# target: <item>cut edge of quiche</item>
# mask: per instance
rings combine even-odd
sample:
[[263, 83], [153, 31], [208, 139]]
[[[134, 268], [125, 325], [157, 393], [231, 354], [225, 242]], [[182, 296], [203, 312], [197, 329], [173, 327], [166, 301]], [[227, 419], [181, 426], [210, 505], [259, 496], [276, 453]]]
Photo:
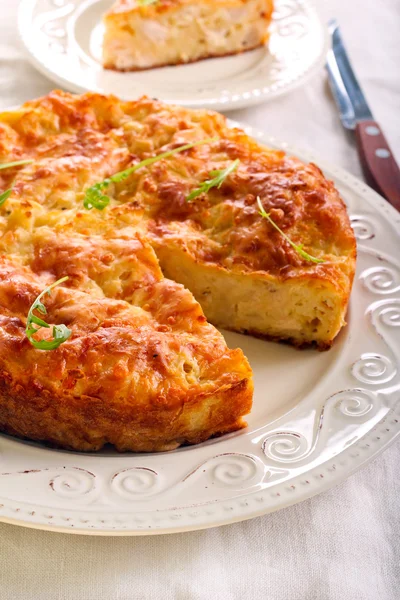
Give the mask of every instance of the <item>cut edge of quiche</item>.
[[138, 0], [117, 0], [104, 17], [105, 33], [103, 44], [103, 63], [105, 68], [121, 71], [132, 71], [193, 62], [206, 58], [226, 56], [254, 49], [266, 43], [268, 39], [268, 29], [272, 16], [273, 4], [272, 0], [219, 0], [217, 4], [214, 0], [158, 0], [141, 4]]
[[[172, 450], [183, 444], [197, 444], [212, 437], [240, 429], [246, 426], [243, 416], [250, 412], [253, 392], [252, 372], [241, 350], [229, 350], [222, 336], [205, 318], [199, 305], [186, 288], [163, 277], [153, 250], [149, 244], [131, 230], [123, 230], [114, 235], [86, 235], [43, 227], [32, 233], [32, 254], [19, 258], [0, 257], [0, 430], [10, 434], [80, 451], [95, 451], [110, 443], [119, 451], [151, 452]], [[71, 332], [70, 338], [53, 351], [38, 350], [30, 344], [25, 334], [26, 316], [34, 300], [45, 288], [59, 279], [60, 273], [68, 273], [68, 280], [43, 297], [46, 308], [46, 321], [52, 325], [64, 324]], [[42, 329], [35, 339], [49, 339], [50, 331]]]

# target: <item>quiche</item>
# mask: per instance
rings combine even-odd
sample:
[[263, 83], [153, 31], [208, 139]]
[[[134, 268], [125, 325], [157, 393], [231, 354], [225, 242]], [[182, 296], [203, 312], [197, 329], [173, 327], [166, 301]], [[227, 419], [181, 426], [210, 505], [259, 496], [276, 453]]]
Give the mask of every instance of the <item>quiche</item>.
[[130, 71], [191, 62], [207, 58], [235, 54], [256, 48], [266, 43], [269, 37], [268, 28], [271, 21], [273, 6], [273, 0], [117, 0], [104, 17], [105, 32], [103, 46], [103, 63], [105, 68], [121, 71]]
[[[146, 451], [168, 450], [241, 428], [252, 403], [252, 373], [242, 350], [229, 350], [216, 326], [293, 344], [328, 349], [343, 325], [355, 268], [355, 240], [343, 202], [333, 185], [316, 166], [260, 145], [239, 129], [229, 128], [223, 116], [206, 110], [188, 110], [145, 98], [130, 103], [92, 93], [77, 96], [58, 91], [23, 105], [20, 109], [0, 114], [0, 163], [32, 161], [0, 169], [0, 189], [6, 190], [0, 209], [0, 431], [79, 450], [97, 450], [109, 442], [119, 450]], [[31, 314], [71, 333], [53, 350], [41, 349], [40, 341], [51, 340], [51, 328], [38, 327], [38, 333], [27, 335]], [[33, 310], [41, 293], [47, 314]]]

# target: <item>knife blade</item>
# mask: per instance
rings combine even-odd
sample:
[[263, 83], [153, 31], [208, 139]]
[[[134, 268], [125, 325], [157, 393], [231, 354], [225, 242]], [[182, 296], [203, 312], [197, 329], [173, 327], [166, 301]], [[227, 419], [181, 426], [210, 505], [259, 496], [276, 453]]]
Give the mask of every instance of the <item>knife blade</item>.
[[326, 66], [330, 86], [339, 111], [341, 121], [345, 129], [355, 131], [358, 153], [365, 178], [370, 185], [390, 202], [400, 212], [400, 171], [389, 145], [379, 125], [374, 119], [359, 83], [354, 72], [345, 48], [337, 22], [333, 20], [328, 23], [332, 41], [332, 48], [328, 51]]
[[338, 105], [343, 126], [347, 129], [355, 130], [357, 122], [365, 120], [373, 120], [373, 116], [349, 60], [341, 35], [337, 22], [335, 20], [331, 20], [328, 25], [332, 40], [332, 49], [328, 51], [326, 68], [327, 66], [331, 88]]

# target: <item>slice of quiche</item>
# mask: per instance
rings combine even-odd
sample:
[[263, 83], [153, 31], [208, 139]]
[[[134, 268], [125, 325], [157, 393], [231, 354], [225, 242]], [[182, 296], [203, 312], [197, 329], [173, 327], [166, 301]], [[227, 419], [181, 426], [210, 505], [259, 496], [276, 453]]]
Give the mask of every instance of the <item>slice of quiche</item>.
[[[205, 318], [201, 308], [189, 291], [179, 284], [164, 278], [151, 246], [129, 229], [117, 232], [76, 234], [69, 227], [51, 228], [44, 225], [36, 227], [29, 242], [29, 252], [18, 257], [2, 256], [0, 262], [0, 431], [81, 451], [96, 451], [109, 442], [120, 451], [167, 451], [184, 444], [200, 443], [212, 436], [240, 429], [246, 425], [242, 417], [251, 410], [253, 384], [251, 370], [241, 350], [229, 350], [222, 336]], [[49, 324], [64, 324], [71, 332], [71, 336], [55, 350], [45, 351], [32, 345], [26, 335], [25, 326], [30, 307], [42, 291], [66, 272], [69, 279], [43, 298], [47, 313], [45, 318]], [[49, 340], [50, 330], [42, 327], [34, 340]], [[34, 211], [34, 200], [27, 194], [23, 202]]]
[[268, 29], [271, 19], [273, 7], [273, 0], [117, 0], [104, 17], [105, 31], [103, 47], [103, 63], [105, 68], [123, 71], [138, 70], [197, 61], [205, 58], [229, 55], [253, 49], [266, 43], [268, 39]]

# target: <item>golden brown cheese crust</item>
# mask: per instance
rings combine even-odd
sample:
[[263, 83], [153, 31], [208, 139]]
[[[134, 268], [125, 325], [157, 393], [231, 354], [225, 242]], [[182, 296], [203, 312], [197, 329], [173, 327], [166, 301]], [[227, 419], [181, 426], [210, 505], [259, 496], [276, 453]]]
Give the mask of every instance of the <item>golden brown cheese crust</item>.
[[[110, 15], [124, 13], [135, 10], [141, 11], [143, 13], [148, 14], [150, 10], [154, 14], [160, 14], [166, 11], [179, 9], [180, 7], [193, 4], [193, 0], [159, 0], [151, 4], [142, 4], [136, 0], [116, 0], [106, 15]], [[216, 0], [201, 0], [206, 4], [215, 9], [218, 3], [231, 7], [239, 7], [249, 1], [247, 0]]]
[[[177, 244], [198, 262], [240, 272], [259, 272], [282, 281], [310, 277], [328, 281], [337, 287], [349, 290], [348, 277], [354, 267], [355, 241], [345, 207], [332, 182], [325, 179], [318, 167], [306, 164], [281, 152], [262, 147], [238, 129], [230, 129], [221, 115], [206, 110], [192, 111], [146, 99], [125, 103], [114, 98], [91, 94], [80, 96], [54, 92], [47, 97], [28, 103], [20, 112], [4, 113], [0, 120], [0, 147], [4, 160], [35, 157], [38, 162], [18, 172], [13, 195], [2, 209], [3, 214], [12, 213], [2, 219], [4, 228], [15, 230], [15, 220], [22, 219], [25, 228], [34, 228], [35, 222], [82, 231], [114, 230], [129, 225], [141, 228], [155, 245]], [[157, 152], [209, 137], [219, 139], [156, 163], [149, 169], [141, 169], [124, 182], [110, 188], [111, 203], [105, 211], [84, 211], [83, 206], [83, 190], [106, 177]], [[240, 158], [240, 166], [219, 189], [214, 188], [193, 202], [186, 202], [186, 196], [209, 176], [210, 171], [225, 167]], [[305, 261], [259, 214], [255, 199], [259, 195], [274, 220], [294, 242], [303, 244], [307, 251], [326, 262], [318, 265]], [[14, 180], [15, 171], [0, 171], [4, 189]], [[23, 207], [35, 205], [35, 212], [43, 212], [43, 221]]]
[[240, 350], [228, 350], [222, 337], [205, 319], [199, 306], [185, 288], [163, 278], [128, 294], [130, 302], [101, 297], [63, 287], [57, 288], [47, 302], [49, 323], [66, 323], [73, 333], [71, 339], [52, 352], [39, 351], [31, 346], [25, 335], [26, 314], [34, 299], [51, 279], [52, 270], [35, 273], [27, 267], [18, 267], [3, 258], [0, 269], [0, 428], [7, 432], [79, 450], [98, 450], [106, 443], [114, 444], [119, 450], [150, 451], [170, 450], [183, 443], [198, 443], [216, 434], [234, 430], [244, 426], [241, 416], [250, 411], [252, 391], [250, 370]]
[[[332, 183], [326, 180], [318, 168], [257, 144], [240, 130], [228, 128], [223, 116], [209, 111], [190, 111], [144, 98], [133, 103], [93, 94], [78, 96], [54, 92], [15, 111], [0, 114], [0, 162], [32, 157], [35, 162], [22, 168], [0, 171], [0, 189], [7, 189], [14, 180], [14, 191], [0, 210], [0, 251], [3, 255], [0, 271], [1, 340], [0, 345], [0, 427], [5, 431], [82, 450], [97, 449], [109, 441], [122, 450], [164, 450], [244, 426], [241, 417], [250, 411], [252, 390], [250, 367], [240, 350], [228, 351], [222, 337], [205, 319], [201, 309], [187, 290], [162, 276], [151, 242], [166, 273], [190, 287], [216, 325], [227, 326], [220, 314], [230, 314], [230, 290], [255, 290], [239, 308], [244, 320], [227, 324], [230, 328], [290, 341], [296, 345], [313, 343], [328, 348], [343, 323], [355, 268], [355, 242], [345, 207]], [[74, 331], [72, 337], [53, 353], [34, 350], [24, 335], [26, 316], [32, 301], [45, 286], [66, 274], [70, 280], [46, 298], [50, 323], [64, 323]], [[83, 209], [84, 189], [101, 180], [158, 152], [212, 136], [218, 139], [134, 172], [126, 181], [109, 187], [110, 203], [104, 211]], [[274, 314], [271, 301], [285, 288], [289, 297], [304, 287], [337, 315], [330, 325], [321, 331], [315, 323], [325, 319], [321, 313], [306, 336], [299, 320], [291, 331], [284, 328], [297, 307], [280, 305]], [[218, 188], [188, 204], [186, 195], [208, 178], [211, 170], [224, 168], [238, 158], [240, 167]], [[317, 265], [307, 262], [258, 214], [256, 195], [287, 235], [325, 263]], [[259, 327], [257, 310], [255, 327], [245, 310], [255, 305], [261, 288], [272, 294], [259, 296], [259, 305], [272, 312], [276, 328]]]

